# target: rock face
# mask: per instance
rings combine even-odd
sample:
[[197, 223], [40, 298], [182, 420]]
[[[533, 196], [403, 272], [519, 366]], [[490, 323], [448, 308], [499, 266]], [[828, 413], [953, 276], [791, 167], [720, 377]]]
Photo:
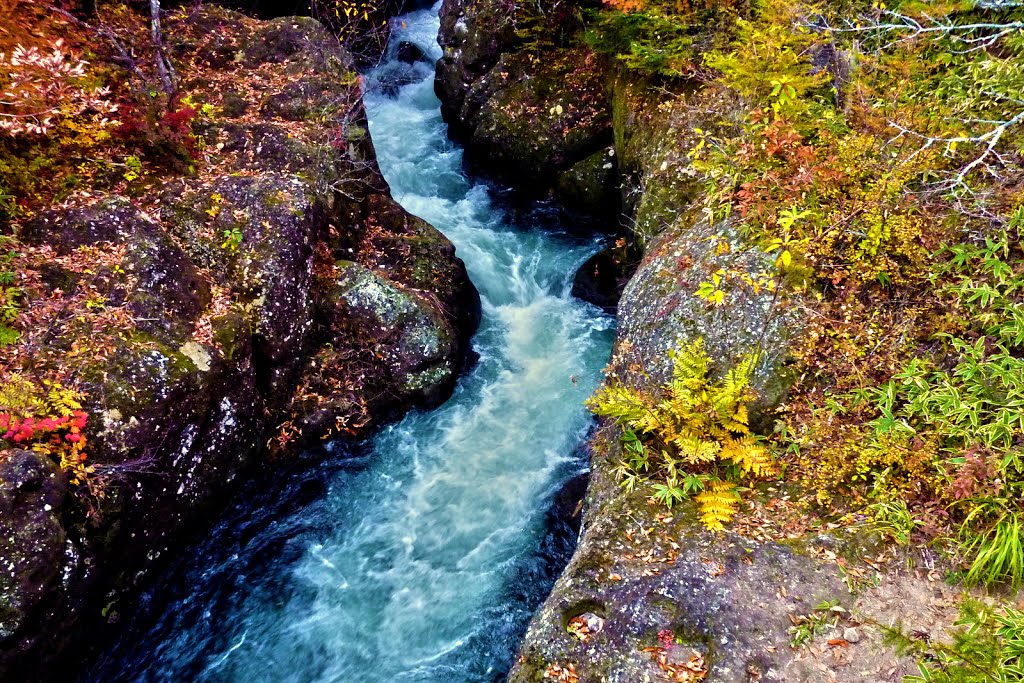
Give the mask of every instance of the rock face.
[[[17, 634], [17, 626], [38, 614], [47, 615], [66, 608], [66, 599], [60, 588], [69, 554], [74, 557], [74, 548], [69, 543], [61, 520], [62, 508], [67, 490], [66, 478], [49, 458], [29, 451], [14, 451], [0, 461], [0, 553], [3, 557], [4, 599], [0, 607], [0, 637], [9, 640]], [[36, 632], [17, 642], [17, 647], [4, 650], [0, 655], [0, 668], [5, 669], [13, 662], [33, 651], [42, 640], [60, 639], [62, 634]]]
[[[657, 680], [667, 674], [649, 648], [663, 647], [667, 667], [684, 664], [697, 651], [710, 668], [707, 681], [816, 680], [817, 670], [789, 649], [791, 620], [821, 601], [850, 598], [833, 565], [824, 565], [802, 546], [756, 541], [731, 533], [719, 537], [706, 531], [690, 512], [652, 508], [643, 492], [628, 493], [618, 486], [613, 467], [622, 456], [616, 428], [606, 424], [592, 440], [592, 474], [581, 541], [573, 558], [529, 629], [511, 682], [540, 681], [548, 667], [573, 664], [582, 683]], [[618, 300], [618, 332], [610, 375], [628, 385], [662, 384], [672, 372], [669, 351], [700, 336], [720, 372], [733, 366], [746, 354], [759, 353], [753, 384], [759, 397], [750, 414], [753, 428], [770, 428], [769, 411], [783, 398], [787, 384], [784, 366], [788, 339], [800, 328], [783, 301], [766, 288], [735, 285], [770, 269], [772, 257], [747, 243], [724, 221], [711, 224], [690, 206], [697, 192], [695, 174], [675, 131], [684, 130], [692, 113], [684, 101], [675, 103], [676, 109], [656, 106], [621, 80], [615, 86], [616, 146], [625, 197], [644, 254]], [[582, 639], [566, 630], [571, 619], [588, 612], [602, 618], [601, 630]], [[716, 306], [695, 295], [699, 286], [720, 273], [725, 300]], [[605, 293], [617, 283], [615, 266], [605, 254]]]
[[[435, 86], [450, 133], [464, 143], [467, 163], [475, 170], [510, 182], [519, 189], [535, 196], [555, 192], [577, 208], [600, 214], [618, 195], [604, 186], [614, 184], [614, 176], [608, 173], [615, 159], [599, 156], [612, 141], [610, 107], [598, 61], [588, 50], [571, 46], [545, 53], [543, 58], [515, 50], [518, 42], [514, 14], [506, 3], [496, 0], [473, 2], [454, 0], [442, 5], [439, 41], [445, 51], [437, 67]], [[594, 187], [601, 197], [594, 202]]]
[[[810, 661], [791, 661], [789, 619], [806, 613], [822, 601], [849, 598], [849, 593], [833, 567], [824, 566], [802, 547], [758, 542], [732, 534], [717, 536], [702, 530], [699, 522], [680, 509], [652, 520], [644, 494], [623, 492], [603, 458], [592, 473], [582, 541], [549, 598], [533, 620], [510, 679], [512, 683], [541, 682], [548, 667], [573, 665], [581, 683], [630, 683], [665, 679], [667, 674], [649, 648], [664, 647], [669, 665], [685, 663], [696, 650], [710, 667], [707, 681], [819, 681]], [[586, 613], [598, 616], [600, 630], [577, 636], [567, 630], [571, 620]]]
[[[46, 677], [75, 629], [123, 609], [133, 590], [190, 529], [216, 508], [233, 481], [262, 457], [269, 439], [277, 453], [318, 445], [325, 438], [359, 433], [414, 406], [435, 406], [446, 398], [463, 366], [479, 314], [479, 300], [451, 243], [432, 227], [395, 204], [377, 168], [351, 59], [316, 21], [294, 17], [259, 23], [223, 9], [201, 8], [170, 28], [187, 96], [220, 109], [198, 125], [212, 160], [202, 174], [139, 189], [134, 199], [112, 198], [42, 215], [18, 235], [25, 244], [48, 244], [70, 259], [82, 247], [104, 255], [103, 265], [88, 284], [92, 295], [122, 323], [100, 349], [89, 349], [90, 330], [72, 321], [55, 330], [35, 369], [43, 372], [58, 354], [81, 353], [78, 384], [87, 396], [89, 459], [101, 476], [102, 494], [87, 507], [69, 492], [67, 479], [48, 458], [25, 451], [6, 451], [0, 458], [0, 519], [5, 526], [0, 549], [0, 677], [23, 681]], [[48, 272], [44, 287], [69, 291], [84, 284], [59, 262]]]

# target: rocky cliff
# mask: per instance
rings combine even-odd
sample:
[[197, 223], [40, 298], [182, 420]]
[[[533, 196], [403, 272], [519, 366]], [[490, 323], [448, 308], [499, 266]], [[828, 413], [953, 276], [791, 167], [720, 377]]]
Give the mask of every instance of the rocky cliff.
[[313, 20], [290, 17], [261, 23], [229, 11], [209, 7], [180, 14], [168, 30], [185, 97], [202, 113], [196, 124], [204, 161], [193, 174], [129, 187], [129, 196], [79, 196], [23, 225], [17, 237], [34, 254], [32, 298], [54, 318], [39, 321], [12, 351], [19, 383], [58, 376], [61, 386], [84, 396], [88, 466], [70, 475], [45, 455], [28, 450], [6, 450], [0, 461], [0, 565], [0, 678], [23, 681], [47, 677], [80, 628], [129, 608], [132, 591], [187, 534], [221, 506], [234, 481], [256, 466], [267, 467], [296, 449], [318, 448], [327, 440], [358, 435], [414, 406], [435, 406], [446, 398], [462, 369], [479, 313], [479, 300], [451, 243], [431, 226], [396, 205], [377, 167], [352, 60], [331, 34]]

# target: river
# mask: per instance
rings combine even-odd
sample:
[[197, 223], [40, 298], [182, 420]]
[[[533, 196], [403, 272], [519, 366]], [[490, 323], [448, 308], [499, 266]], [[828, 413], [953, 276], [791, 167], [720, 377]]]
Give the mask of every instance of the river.
[[97, 681], [384, 682], [465, 683], [503, 679], [532, 612], [541, 603], [565, 557], [552, 548], [548, 514], [554, 494], [587, 464], [579, 449], [592, 422], [582, 403], [597, 385], [611, 349], [613, 319], [570, 295], [573, 274], [599, 243], [507, 216], [487, 186], [463, 175], [460, 148], [449, 141], [433, 89], [431, 64], [402, 65], [393, 58], [400, 40], [416, 43], [432, 60], [440, 56], [436, 7], [397, 19], [388, 61], [366, 76], [369, 122], [381, 167], [397, 201], [441, 230], [454, 243], [482, 297], [483, 320], [473, 343], [480, 360], [460, 381], [452, 398], [436, 411], [416, 411], [381, 431], [357, 453], [345, 452], [249, 486], [213, 530], [146, 593], [115, 644], [84, 678]]

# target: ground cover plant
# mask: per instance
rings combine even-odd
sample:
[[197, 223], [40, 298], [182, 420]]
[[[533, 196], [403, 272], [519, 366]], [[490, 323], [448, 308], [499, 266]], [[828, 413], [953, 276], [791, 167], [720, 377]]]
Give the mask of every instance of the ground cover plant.
[[[771, 279], [808, 322], [795, 347], [798, 376], [769, 442], [781, 459], [783, 479], [803, 484], [808, 504], [828, 515], [860, 510], [880, 519], [900, 508], [911, 522], [899, 536], [906, 542], [939, 544], [957, 559], [967, 584], [1020, 584], [1024, 578], [1021, 532], [1022, 362], [1020, 145], [1024, 106], [1021, 78], [1024, 8], [1015, 2], [975, 3], [818, 4], [782, 0], [672, 8], [658, 3], [608, 3], [590, 24], [589, 43], [665, 90], [696, 80], [714, 93], [689, 154], [704, 180], [703, 210], [713, 220], [727, 220], [751, 242], [777, 257]], [[693, 292], [711, 306], [724, 304], [735, 285], [723, 276]], [[656, 468], [659, 487], [671, 486], [670, 471]]]

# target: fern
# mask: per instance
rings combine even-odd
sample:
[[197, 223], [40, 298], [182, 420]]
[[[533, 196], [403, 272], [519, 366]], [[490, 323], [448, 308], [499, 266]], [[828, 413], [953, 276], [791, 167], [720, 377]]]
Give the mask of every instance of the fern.
[[0, 384], [0, 413], [7, 413], [24, 417], [47, 412], [48, 407], [40, 388], [32, 382], [19, 374], [12, 374]]
[[698, 512], [702, 521], [706, 528], [712, 531], [719, 531], [724, 529], [725, 524], [731, 521], [737, 512], [740, 500], [735, 484], [719, 480], [715, 480], [708, 483], [705, 491], [697, 495], [695, 499], [698, 505]]
[[623, 424], [637, 424], [642, 421], [649, 410], [640, 394], [628, 388], [619, 386], [607, 386], [602, 389], [600, 396], [600, 401], [594, 401], [589, 404], [590, 409], [599, 416], [610, 417]]
[[51, 412], [55, 413], [62, 416], [69, 416], [76, 411], [82, 410], [81, 395], [75, 391], [67, 389], [58, 383], [47, 381], [43, 381], [47, 388], [47, 402]]
[[752, 436], [747, 435], [738, 439], [730, 438], [726, 440], [721, 451], [721, 458], [730, 460], [739, 467], [742, 475], [752, 474], [758, 478], [772, 475], [774, 471], [774, 461], [767, 449]]
[[704, 440], [691, 436], [677, 438], [673, 442], [679, 450], [679, 454], [686, 463], [694, 464], [714, 462], [719, 454], [722, 450], [722, 445], [713, 441]]
[[747, 356], [716, 382], [711, 377], [714, 364], [706, 351], [703, 339], [699, 339], [668, 353], [673, 362], [672, 379], [654, 393], [609, 382], [588, 401], [588, 406], [595, 414], [613, 419], [623, 430], [623, 458], [617, 469], [622, 485], [632, 492], [643, 478], [652, 479], [653, 498], [668, 507], [700, 490], [696, 498], [702, 520], [709, 529], [720, 530], [737, 512], [739, 501], [735, 484], [741, 477], [768, 477], [775, 471], [773, 458], [761, 441], [749, 432], [747, 403], [755, 397], [748, 382], [756, 362], [756, 356]]

